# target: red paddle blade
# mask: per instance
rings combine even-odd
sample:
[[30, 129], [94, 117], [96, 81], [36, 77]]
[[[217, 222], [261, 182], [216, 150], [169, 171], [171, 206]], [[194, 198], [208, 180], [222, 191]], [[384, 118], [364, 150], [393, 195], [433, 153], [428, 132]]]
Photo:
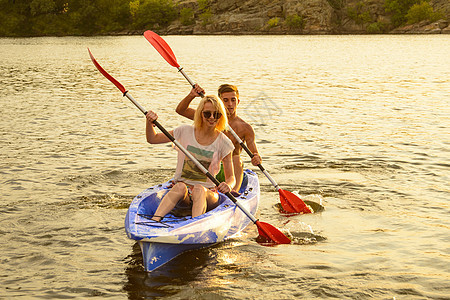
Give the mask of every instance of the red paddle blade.
[[125, 87], [110, 75], [101, 67], [93, 56], [91, 52], [88, 47], [88, 50], [90, 57], [92, 61], [96, 67], [100, 72], [102, 74], [109, 80], [124, 94], [126, 93], [126, 91]]
[[180, 67], [173, 52], [170, 47], [159, 35], [152, 31], [148, 30], [144, 32], [144, 36], [152, 45], [163, 57], [168, 63], [174, 67], [178, 68]]
[[311, 211], [304, 202], [299, 197], [294, 194], [290, 192], [285, 190], [279, 189], [279, 192], [281, 204], [284, 210], [289, 213], [301, 213], [305, 214], [307, 213], [311, 213]]
[[273, 226], [269, 224], [264, 222], [256, 221], [255, 224], [257, 225], [259, 234], [262, 237], [271, 242], [278, 244], [290, 244], [291, 240], [285, 235], [283, 233]]

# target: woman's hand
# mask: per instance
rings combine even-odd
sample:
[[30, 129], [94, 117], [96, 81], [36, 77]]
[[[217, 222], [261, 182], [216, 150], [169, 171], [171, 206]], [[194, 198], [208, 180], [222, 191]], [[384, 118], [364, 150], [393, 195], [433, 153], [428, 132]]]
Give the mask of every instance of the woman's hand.
[[231, 189], [229, 185], [225, 182], [221, 182], [218, 187], [218, 191], [225, 194], [231, 191]]
[[156, 113], [150, 110], [149, 110], [146, 115], [147, 122], [150, 124], [151, 124], [156, 120], [157, 120], [158, 117]]

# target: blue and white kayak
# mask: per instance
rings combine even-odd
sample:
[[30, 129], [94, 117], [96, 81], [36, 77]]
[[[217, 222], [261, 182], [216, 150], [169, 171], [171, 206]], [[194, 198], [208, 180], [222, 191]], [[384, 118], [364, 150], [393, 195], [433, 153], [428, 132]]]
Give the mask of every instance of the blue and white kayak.
[[[150, 220], [164, 196], [170, 189], [171, 181], [167, 182], [148, 188], [134, 198], [128, 209], [125, 221], [125, 230], [129, 238], [138, 241], [142, 252], [145, 269], [149, 272], [154, 270], [168, 262], [185, 251], [207, 247], [233, 237], [247, 227], [252, 221], [226, 196], [219, 192], [219, 206], [203, 215], [193, 218], [189, 215], [182, 217], [175, 210], [165, 216], [161, 223]], [[251, 214], [255, 215], [259, 204], [260, 192], [259, 180], [256, 174], [250, 170], [245, 170], [245, 179], [240, 190], [240, 195], [236, 198]]]

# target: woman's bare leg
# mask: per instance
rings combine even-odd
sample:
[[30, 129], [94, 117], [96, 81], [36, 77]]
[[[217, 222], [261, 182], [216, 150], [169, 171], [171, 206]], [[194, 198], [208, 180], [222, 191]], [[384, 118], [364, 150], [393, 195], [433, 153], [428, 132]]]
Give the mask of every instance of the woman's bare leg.
[[233, 186], [233, 191], [238, 192], [239, 192], [242, 183], [243, 175], [243, 166], [240, 155], [233, 155], [232, 159], [233, 163], [234, 177], [235, 175], [236, 182], [234, 188]]
[[194, 186], [192, 193], [192, 199], [193, 203], [192, 212], [192, 217], [195, 217], [205, 213], [208, 208], [213, 208], [217, 205], [218, 199], [218, 194], [206, 188], [199, 184]]
[[152, 216], [152, 220], [156, 221], [160, 221], [164, 216], [172, 210], [181, 199], [185, 200], [188, 196], [188, 191], [186, 185], [180, 182], [173, 186], [169, 192], [164, 196], [153, 217]]

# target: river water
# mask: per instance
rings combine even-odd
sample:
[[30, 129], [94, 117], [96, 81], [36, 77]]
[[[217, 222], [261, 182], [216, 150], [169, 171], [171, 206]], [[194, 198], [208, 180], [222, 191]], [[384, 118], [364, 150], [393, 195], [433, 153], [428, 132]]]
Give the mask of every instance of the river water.
[[[134, 196], [147, 187], [169, 179], [174, 172], [176, 153], [168, 145], [148, 145], [145, 141], [143, 116], [120, 92], [95, 69], [88, 56], [87, 46], [103, 67], [121, 82], [144, 107], [157, 111], [162, 125], [169, 129], [190, 122], [174, 113], [175, 105], [191, 90], [184, 78], [160, 56], [142, 36], [118, 37], [77, 37], [0, 39], [0, 137], [0, 248], [0, 298], [90, 298], [95, 296], [119, 299], [294, 299], [301, 298], [450, 299], [449, 169], [450, 121], [450, 36], [446, 35], [380, 36], [164, 36], [187, 74], [213, 95], [221, 83], [234, 83], [240, 88], [239, 114], [254, 126], [264, 166], [283, 189], [298, 193], [305, 200], [321, 201], [326, 210], [317, 214], [286, 217], [277, 212], [278, 194], [260, 172], [261, 191], [260, 219], [302, 238], [295, 244], [266, 247], [256, 243], [257, 229], [252, 225], [241, 237], [212, 247], [184, 254], [150, 275], [144, 271], [139, 247], [124, 234], [124, 220], [127, 208]], [[247, 167], [260, 171], [249, 164], [249, 159], [242, 154]]]

